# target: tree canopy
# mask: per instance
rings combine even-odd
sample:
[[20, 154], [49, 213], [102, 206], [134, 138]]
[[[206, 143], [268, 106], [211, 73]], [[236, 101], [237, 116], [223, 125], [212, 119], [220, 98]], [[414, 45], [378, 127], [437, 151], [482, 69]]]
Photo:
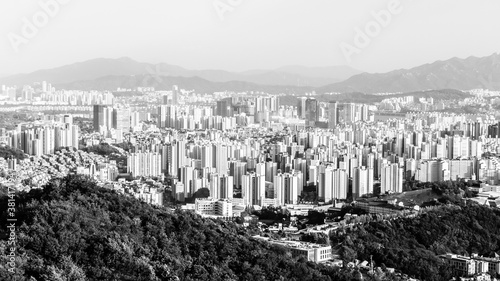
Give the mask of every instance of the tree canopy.
[[22, 150], [18, 149], [8, 146], [0, 146], [0, 157], [7, 159], [10, 158], [22, 160], [26, 157], [24, 152]]
[[[352, 280], [352, 272], [308, 262], [304, 259], [294, 259], [285, 248], [251, 238], [244, 228], [234, 223], [203, 218], [191, 212], [156, 207], [110, 190], [97, 187], [96, 183], [83, 176], [70, 175], [63, 179], [53, 180], [43, 189], [34, 189], [27, 193], [18, 193], [16, 199], [16, 217], [19, 223], [17, 230], [16, 274], [12, 274], [4, 267], [0, 267], [0, 280], [94, 280]], [[7, 229], [3, 226], [0, 231], [0, 264], [6, 264], [7, 242]], [[0, 196], [0, 221], [2, 225], [7, 223], [7, 198], [5, 191]]]
[[483, 255], [491, 255], [495, 253], [500, 253], [500, 210], [481, 206], [473, 203], [461, 206], [453, 205], [435, 207], [414, 218], [400, 218], [391, 220], [372, 222], [336, 232], [331, 234], [332, 244], [337, 246], [343, 259], [348, 262], [354, 259], [369, 260], [371, 255], [376, 263], [396, 268], [407, 274], [419, 279], [430, 280], [450, 280], [452, 276], [450, 270], [440, 259], [438, 255], [449, 253], [468, 255], [475, 253]]

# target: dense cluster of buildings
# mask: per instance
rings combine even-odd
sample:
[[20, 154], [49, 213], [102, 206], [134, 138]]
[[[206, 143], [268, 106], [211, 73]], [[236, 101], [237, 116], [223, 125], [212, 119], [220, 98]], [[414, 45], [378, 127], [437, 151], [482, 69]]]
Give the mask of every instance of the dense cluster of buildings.
[[78, 148], [79, 138], [79, 127], [73, 124], [73, 117], [70, 115], [62, 115], [56, 120], [41, 120], [31, 123], [19, 124], [15, 130], [10, 130], [0, 129], [0, 144], [5, 145], [22, 150], [25, 154], [40, 156], [46, 154], [51, 154], [61, 147], [71, 147]]
[[159, 206], [163, 206], [164, 202], [164, 198], [165, 190], [164, 186], [160, 183], [155, 181], [149, 180], [143, 181], [137, 180], [127, 181], [123, 179], [119, 179], [118, 181], [112, 182], [106, 182], [101, 184], [103, 187], [114, 190], [122, 194], [124, 194], [153, 205]]
[[[500, 125], [490, 115], [474, 116], [429, 112], [413, 112], [406, 114], [405, 119], [374, 120], [373, 106], [353, 103], [321, 102], [312, 97], [297, 97], [295, 106], [280, 106], [280, 97], [273, 95], [234, 95], [220, 94], [221, 98], [212, 105], [191, 103], [186, 98], [190, 93], [175, 86], [170, 91], [162, 92], [159, 97], [161, 103], [154, 112], [139, 111], [131, 107], [113, 103], [115, 97], [110, 93], [71, 91], [56, 91], [50, 84], [42, 83], [35, 89], [26, 88], [26, 92], [35, 92], [54, 100], [84, 105], [92, 105], [93, 128], [97, 135], [87, 135], [81, 139], [80, 132], [69, 114], [56, 118], [46, 118], [31, 124], [21, 124], [15, 131], [0, 130], [0, 142], [34, 156], [51, 154], [61, 147], [78, 147], [80, 139], [84, 145], [94, 145], [104, 140], [109, 143], [129, 142], [134, 147], [127, 155], [127, 173], [134, 178], [168, 179], [175, 201], [184, 202], [202, 188], [208, 189], [213, 200], [228, 200], [234, 204], [267, 206], [271, 205], [298, 204], [303, 190], [315, 187], [320, 203], [361, 197], [368, 194], [379, 194], [403, 191], [403, 181], [412, 179], [424, 182], [463, 179], [481, 180], [493, 184], [500, 183], [500, 167], [495, 155], [499, 152]], [[117, 175], [116, 168], [105, 166], [94, 170], [88, 167], [80, 167], [77, 173], [95, 175], [112, 181]], [[414, 103], [414, 97], [388, 97], [381, 104], [398, 103], [402, 105]], [[434, 104], [434, 99], [419, 99], [419, 103]], [[4, 86], [1, 92], [7, 95], [13, 91]], [[144, 139], [135, 137], [146, 132]], [[156, 119], [156, 123], [143, 123]]]
[[319, 127], [324, 126], [323, 122], [327, 121], [327, 128], [332, 129], [341, 124], [351, 125], [360, 121], [364, 122], [373, 121], [373, 116], [369, 110], [370, 106], [366, 104], [346, 103], [341, 103], [333, 101], [326, 103], [320, 103], [317, 99], [310, 97], [299, 97], [297, 104], [297, 117], [301, 119], [305, 120], [305, 127]]
[[[358, 198], [364, 195], [403, 191], [403, 181], [411, 179], [428, 182], [461, 179], [487, 180], [495, 184], [499, 179], [495, 157], [482, 158], [484, 152], [497, 152], [497, 123], [487, 116], [479, 121], [476, 116], [470, 116], [441, 113], [408, 113], [406, 119], [374, 122], [368, 105], [348, 103], [344, 104], [335, 102], [323, 104], [312, 98], [298, 98], [298, 107], [290, 112], [292, 118], [307, 119], [302, 127], [294, 127], [285, 135], [280, 135], [273, 141], [264, 137], [269, 127], [264, 124], [276, 122], [271, 116], [279, 116], [281, 108], [275, 96], [225, 98], [218, 101], [215, 107], [205, 106], [177, 105], [174, 92], [164, 96], [165, 104], [158, 107], [157, 129], [162, 133], [146, 141], [134, 140], [134, 153], [128, 156], [128, 171], [135, 177], [160, 177], [165, 174], [170, 179], [175, 200], [183, 202], [202, 188], [208, 189], [213, 200], [229, 200], [235, 204], [268, 206], [273, 205], [298, 204], [300, 195], [306, 186], [315, 186], [320, 201], [325, 202], [350, 198]], [[326, 121], [326, 129], [314, 128], [321, 120]], [[248, 123], [260, 125], [256, 127], [247, 127]], [[278, 132], [270, 132], [276, 137]]]
[[[186, 92], [175, 87], [160, 96], [162, 103], [153, 114], [118, 105], [93, 104], [93, 127], [99, 138], [88, 134], [80, 141], [85, 145], [94, 145], [103, 140], [109, 143], [120, 143], [126, 140], [134, 147], [127, 155], [127, 173], [134, 178], [154, 178], [160, 180], [167, 178], [175, 200], [181, 202], [192, 197], [198, 190], [206, 188], [213, 200], [226, 200], [243, 206], [298, 204], [303, 190], [315, 188], [320, 202], [360, 198], [364, 195], [403, 192], [403, 181], [413, 179], [423, 182], [463, 179], [481, 180], [495, 185], [500, 182], [500, 168], [495, 154], [499, 152], [500, 124], [489, 116], [472, 116], [430, 112], [408, 113], [405, 119], [392, 119], [385, 121], [374, 121], [373, 107], [365, 104], [330, 102], [325, 104], [311, 97], [298, 97], [296, 107], [280, 106], [279, 97], [272, 95], [240, 95], [222, 98], [213, 105], [188, 104], [183, 97]], [[14, 131], [0, 131], [0, 142], [36, 156], [50, 154], [62, 147], [78, 147], [81, 136], [70, 114], [55, 118], [45, 118], [32, 124], [21, 125]], [[81, 166], [77, 173], [95, 175], [112, 181], [118, 175], [115, 167], [103, 166], [96, 170]], [[397, 102], [411, 103], [413, 98], [394, 98]], [[154, 120], [153, 115], [157, 121], [146, 126], [143, 121]], [[55, 93], [47, 84], [47, 93]]]
[[4, 166], [0, 165], [0, 169], [7, 171], [6, 175], [11, 182], [24, 186], [35, 187], [39, 188], [48, 182], [53, 178], [61, 178], [71, 173], [88, 175], [102, 181], [116, 181], [117, 172], [113, 175], [109, 175], [112, 171], [116, 171], [116, 165], [111, 161], [102, 156], [74, 149], [62, 149], [51, 154], [46, 154], [39, 156], [31, 156], [22, 160], [12, 159], [6, 159]]
[[[431, 182], [461, 179], [479, 180], [485, 183], [477, 189], [487, 202], [496, 203], [492, 198], [500, 183], [500, 124], [491, 115], [466, 115], [424, 111], [444, 107], [443, 103], [428, 98], [418, 100], [419, 112], [406, 113], [405, 118], [376, 121], [373, 110], [374, 106], [359, 103], [321, 102], [312, 97], [297, 97], [295, 106], [282, 106], [277, 95], [231, 95], [227, 93], [213, 94], [221, 98], [216, 101], [210, 96], [196, 96], [175, 86], [171, 90], [146, 97], [162, 102], [150, 106], [151, 110], [139, 110], [135, 107], [121, 105], [110, 92], [56, 91], [49, 83], [41, 83], [37, 88], [25, 87], [21, 90], [3, 86], [1, 95], [5, 101], [35, 100], [34, 106], [47, 106], [64, 110], [68, 105], [91, 114], [94, 133], [82, 134], [70, 114], [44, 116], [38, 121], [19, 125], [15, 130], [0, 129], [0, 144], [18, 149], [31, 156], [24, 160], [0, 159], [0, 170], [11, 172], [0, 179], [39, 188], [51, 179], [72, 173], [90, 176], [106, 187], [155, 205], [163, 205], [167, 199], [181, 204], [205, 217], [233, 218], [249, 207], [284, 206], [294, 215], [305, 215], [313, 208], [312, 204], [302, 205], [305, 192], [314, 190], [321, 207], [333, 203], [354, 200], [356, 206], [372, 214], [394, 214], [413, 207], [387, 201], [362, 199], [367, 195], [403, 192], [403, 183], [408, 180]], [[461, 276], [486, 273], [500, 274], [499, 260], [474, 256], [443, 255], [443, 259]], [[331, 246], [292, 241], [268, 240], [289, 249], [294, 257], [303, 256], [309, 261], [324, 262], [332, 259]], [[93, 146], [103, 142], [114, 144], [127, 142], [131, 149], [119, 150], [126, 158], [126, 174], [120, 174], [118, 163], [102, 156], [78, 150], [79, 146]], [[408, 96], [387, 98], [377, 105], [380, 110], [397, 110], [403, 107], [415, 107], [415, 98]], [[316, 231], [328, 234], [330, 225]], [[155, 91], [145, 87], [141, 92]]]
[[130, 108], [123, 108], [110, 106], [100, 105], [93, 105], [93, 125], [94, 131], [98, 132], [105, 135], [113, 129], [121, 131], [123, 133], [128, 131], [133, 130], [139, 126], [141, 129], [140, 122], [149, 119], [149, 114], [142, 112], [135, 111]]
[[110, 92], [88, 91], [67, 91], [63, 90], [61, 91], [45, 92], [41, 94], [39, 99], [41, 103], [52, 104], [56, 104], [78, 106], [105, 105], [113, 105], [114, 95]]
[[0, 93], [0, 101], [6, 101], [10, 103], [26, 103], [54, 105], [88, 106], [97, 104], [108, 105], [112, 105], [114, 97], [111, 92], [89, 91], [61, 90], [57, 90], [49, 83], [45, 81], [31, 85], [26, 85], [21, 88], [13, 87], [2, 85]]

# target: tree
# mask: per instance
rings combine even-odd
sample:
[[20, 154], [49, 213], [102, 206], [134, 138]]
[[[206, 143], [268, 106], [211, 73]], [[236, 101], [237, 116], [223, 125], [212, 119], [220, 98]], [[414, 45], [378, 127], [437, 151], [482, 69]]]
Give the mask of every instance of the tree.
[[11, 158], [14, 159], [22, 160], [26, 158], [26, 157], [23, 151], [19, 149], [10, 147], [11, 146], [0, 146], [0, 157], [7, 159]]
[[340, 253], [345, 267], [347, 263], [352, 262], [357, 258], [357, 254], [356, 251], [348, 246], [342, 246], [341, 249]]
[[[353, 277], [347, 272], [302, 260], [292, 259], [288, 250], [252, 238], [252, 232], [233, 223], [203, 218], [194, 213], [180, 210], [173, 211], [160, 207], [155, 207], [129, 196], [99, 187], [90, 178], [78, 175], [70, 175], [62, 179], [55, 179], [43, 188], [19, 193], [16, 200], [16, 217], [21, 224], [17, 230], [19, 257], [25, 260], [16, 261], [18, 279], [57, 280], [219, 280], [292, 280], [298, 278], [305, 280], [349, 280]], [[6, 225], [8, 198], [5, 192], [0, 194], [0, 224]], [[5, 242], [7, 228], [0, 228], [0, 260], [6, 251]], [[10, 276], [5, 267], [0, 267], [0, 276]]]

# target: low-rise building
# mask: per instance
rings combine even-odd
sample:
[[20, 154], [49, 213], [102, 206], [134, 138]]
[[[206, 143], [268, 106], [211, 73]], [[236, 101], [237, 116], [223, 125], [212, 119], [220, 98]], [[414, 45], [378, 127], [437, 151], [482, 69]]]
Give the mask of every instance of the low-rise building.
[[476, 273], [476, 262], [468, 257], [454, 254], [448, 254], [444, 255], [441, 255], [440, 258], [444, 260], [449, 265], [452, 270], [454, 274], [461, 276], [468, 276], [472, 275]]
[[472, 259], [477, 261], [478, 263], [482, 263], [480, 267], [477, 266], [476, 268], [480, 269], [479, 273], [483, 272], [487, 272], [491, 274], [492, 275], [496, 274], [500, 274], [500, 259], [498, 258], [491, 258], [480, 256], [477, 254], [472, 254]]
[[223, 199], [203, 198], [197, 198], [195, 201], [195, 211], [202, 215], [214, 216], [227, 217], [233, 217], [232, 208], [232, 203], [227, 200]]
[[360, 199], [355, 202], [356, 206], [366, 211], [371, 214], [388, 214], [399, 213], [403, 211], [405, 209], [401, 206], [390, 204], [388, 201], [380, 200], [373, 201], [364, 199]]
[[478, 274], [489, 274], [493, 276], [496, 274], [500, 274], [500, 258], [493, 258], [483, 257], [473, 253], [471, 257], [452, 254], [447, 254], [445, 255], [441, 255], [440, 258], [447, 262], [455, 274], [464, 277], [473, 275]]
[[309, 261], [320, 263], [332, 260], [332, 250], [331, 246], [312, 243], [306, 242], [286, 240], [271, 240], [264, 237], [258, 236], [254, 236], [254, 238], [267, 240], [270, 243], [277, 245], [283, 246], [291, 251], [292, 257], [296, 257], [303, 256]]

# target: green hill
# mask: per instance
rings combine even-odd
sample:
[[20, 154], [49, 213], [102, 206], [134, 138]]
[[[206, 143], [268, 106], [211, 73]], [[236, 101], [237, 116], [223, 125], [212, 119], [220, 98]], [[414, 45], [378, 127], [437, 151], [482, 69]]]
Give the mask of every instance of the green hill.
[[339, 245], [340, 253], [344, 260], [349, 261], [354, 259], [369, 260], [371, 255], [376, 264], [384, 264], [388, 267], [394, 267], [409, 275], [422, 280], [450, 280], [453, 276], [448, 267], [439, 259], [438, 255], [449, 253], [468, 255], [475, 253], [486, 256], [490, 256], [500, 252], [500, 210], [486, 207], [472, 203], [466, 206], [448, 205], [438, 207], [415, 218], [402, 218], [391, 221], [379, 221], [357, 226], [350, 230], [342, 231], [332, 235], [332, 245]]
[[169, 210], [152, 206], [137, 200], [97, 186], [85, 177], [72, 175], [60, 180], [54, 180], [44, 188], [16, 195], [17, 242], [15, 274], [10, 273], [7, 266], [9, 247], [8, 243], [7, 214], [8, 198], [4, 190], [0, 196], [0, 280], [351, 280], [354, 273], [308, 262], [303, 258], [295, 259], [283, 248], [252, 239], [244, 228], [233, 223], [204, 219], [190, 212]]
[[26, 158], [26, 157], [23, 151], [19, 149], [10, 147], [11, 146], [0, 146], [0, 157], [7, 159], [9, 159], [9, 158], [22, 160]]

